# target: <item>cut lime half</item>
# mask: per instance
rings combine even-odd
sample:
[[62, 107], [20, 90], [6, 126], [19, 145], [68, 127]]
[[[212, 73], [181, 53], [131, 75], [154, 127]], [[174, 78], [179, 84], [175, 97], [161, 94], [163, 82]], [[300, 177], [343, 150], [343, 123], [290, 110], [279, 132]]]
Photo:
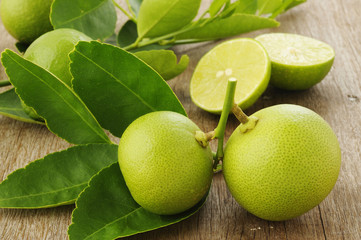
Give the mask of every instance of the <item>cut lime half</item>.
[[268, 56], [262, 45], [253, 39], [244, 38], [227, 41], [219, 45], [212, 49], [206, 54], [202, 58], [199, 62], [193, 74], [190, 85], [190, 94], [194, 103], [201, 108], [209, 112], [220, 114], [222, 110], [226, 92], [226, 88], [228, 79], [233, 78], [237, 78], [237, 84], [235, 96], [235, 103], [243, 109], [250, 107], [261, 95], [267, 87], [270, 77], [271, 64]]
[[256, 39], [258, 41], [264, 46], [267, 51], [272, 63], [271, 84], [279, 88], [289, 90], [301, 90], [308, 89], [322, 80], [330, 70], [334, 61], [335, 53], [331, 46], [323, 42], [307, 37], [295, 34], [275, 33], [259, 35]]

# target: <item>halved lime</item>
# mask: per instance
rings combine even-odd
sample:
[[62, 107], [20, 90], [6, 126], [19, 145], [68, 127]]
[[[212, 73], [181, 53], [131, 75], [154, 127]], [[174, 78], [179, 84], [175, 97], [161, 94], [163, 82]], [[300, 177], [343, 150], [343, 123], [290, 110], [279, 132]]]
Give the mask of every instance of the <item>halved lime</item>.
[[323, 42], [307, 37], [295, 34], [277, 33], [272, 33], [259, 36], [255, 38], [264, 46], [267, 51], [272, 63], [271, 84], [279, 88], [289, 90], [301, 90], [308, 89], [322, 80], [330, 70], [334, 61], [335, 53], [331, 46]]
[[238, 79], [235, 96], [235, 102], [243, 109], [250, 107], [261, 95], [267, 87], [270, 77], [271, 64], [268, 56], [263, 46], [255, 40], [247, 38], [241, 38], [224, 42], [218, 45], [202, 57], [197, 66], [193, 74], [190, 85], [190, 94], [194, 103], [201, 108], [209, 112], [220, 114], [222, 110], [226, 92], [227, 81], [231, 78]]

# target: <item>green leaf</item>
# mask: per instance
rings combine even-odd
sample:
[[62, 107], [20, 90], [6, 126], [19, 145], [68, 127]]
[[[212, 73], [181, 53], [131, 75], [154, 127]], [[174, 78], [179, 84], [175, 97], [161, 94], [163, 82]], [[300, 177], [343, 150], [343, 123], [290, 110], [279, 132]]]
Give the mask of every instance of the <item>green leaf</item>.
[[81, 100], [70, 88], [52, 74], [44, 69], [21, 57], [12, 51], [8, 49], [2, 53], [2, 62], [10, 81], [14, 86], [16, 92], [24, 102], [28, 106], [32, 107], [39, 115], [45, 119], [46, 124], [50, 131], [71, 143], [79, 144], [94, 143], [110, 143], [109, 139], [94, 117]]
[[167, 83], [163, 80], [159, 74], [138, 58], [132, 54], [120, 48], [105, 44], [100, 43], [96, 41], [90, 42], [79, 42], [76, 46], [74, 51], [70, 54], [71, 64], [70, 66], [73, 77], [73, 87], [95, 116], [101, 125], [116, 136], [120, 137], [127, 126], [140, 116], [150, 112], [165, 110], [174, 111], [186, 115], [185, 110]]
[[139, 10], [141, 5], [143, 1], [144, 0], [129, 0], [131, 7], [136, 16], [138, 16]]
[[117, 42], [120, 47], [125, 47], [135, 42], [138, 36], [137, 29], [137, 24], [130, 20], [123, 25], [118, 34], [117, 38]]
[[[134, 22], [129, 20], [123, 26], [120, 30], [117, 38], [117, 42], [119, 46], [123, 48], [133, 43], [137, 40], [138, 36], [137, 30], [137, 26]], [[164, 45], [156, 44], [151, 44], [145, 46], [136, 48], [132, 50], [131, 51], [131, 52], [135, 52], [149, 50], [157, 50], [170, 48], [172, 45], [168, 44]]]
[[259, 0], [257, 1], [258, 15], [259, 15], [271, 13], [279, 8], [283, 3], [283, 1], [281, 0]]
[[25, 112], [21, 104], [21, 101], [15, 92], [14, 88], [11, 89], [0, 94], [0, 114], [20, 121], [27, 122], [31, 123], [44, 124], [43, 122], [37, 121], [29, 117]]
[[54, 0], [51, 8], [50, 19], [55, 29], [62, 28], [72, 28], [80, 31], [92, 38], [103, 40], [113, 34], [116, 24], [117, 17], [114, 4], [111, 0]]
[[285, 0], [281, 6], [276, 10], [272, 12], [271, 18], [275, 18], [276, 17], [280, 14], [288, 10], [293, 7], [302, 3], [306, 1], [305, 0], [301, 1], [289, 0]]
[[105, 167], [117, 161], [118, 151], [117, 145], [109, 144], [91, 144], [76, 146], [63, 151], [50, 154], [43, 158], [32, 162], [24, 168], [19, 169], [10, 174], [0, 185], [0, 208], [45, 208], [74, 203], [79, 194], [87, 185], [91, 177]]
[[240, 2], [241, 1], [237, 1], [232, 3], [227, 3], [222, 11], [219, 15], [220, 18], [225, 18], [230, 16], [235, 13], [236, 8], [239, 6]]
[[255, 14], [257, 10], [257, 0], [238, 0], [239, 4], [236, 9], [235, 12], [238, 13]]
[[199, 27], [190, 31], [181, 34], [176, 36], [177, 39], [195, 39], [210, 40], [223, 38], [228, 37], [255, 30], [279, 26], [279, 23], [275, 20], [248, 14], [242, 14], [236, 13], [227, 18], [217, 19], [207, 24], [203, 27]]
[[135, 53], [135, 55], [151, 66], [155, 70], [166, 80], [171, 79], [180, 74], [187, 68], [189, 61], [189, 57], [186, 55], [182, 55], [182, 56], [177, 64], [177, 57], [172, 50], [151, 50], [147, 51], [142, 51]]
[[171, 0], [173, 1], [165, 0], [144, 0], [140, 8], [138, 19], [138, 34], [141, 39], [145, 37], [155, 37], [167, 34], [178, 30], [190, 23], [194, 19], [198, 12], [200, 6], [201, 0]]
[[221, 9], [225, 4], [230, 2], [230, 0], [213, 0], [208, 10], [209, 13], [211, 17], [214, 17]]
[[152, 230], [170, 225], [186, 219], [198, 211], [202, 206], [206, 200], [206, 196], [195, 206], [189, 210], [183, 213], [175, 215], [158, 215], [148, 212], [134, 201], [127, 188], [120, 170], [119, 165], [116, 163], [101, 171], [90, 180], [89, 187], [85, 189], [76, 201], [76, 208], [73, 212], [72, 217], [72, 223], [68, 229], [69, 239], [105, 239], [114, 239]]
[[296, 6], [306, 2], [308, 0], [293, 0], [293, 2], [287, 6], [286, 10], [285, 8], [286, 11]]

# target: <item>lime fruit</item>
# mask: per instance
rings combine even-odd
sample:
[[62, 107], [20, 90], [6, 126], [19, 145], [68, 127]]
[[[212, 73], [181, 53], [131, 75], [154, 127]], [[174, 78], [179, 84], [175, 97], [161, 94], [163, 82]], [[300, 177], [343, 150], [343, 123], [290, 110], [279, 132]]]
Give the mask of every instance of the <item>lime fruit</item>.
[[[285, 220], [296, 217], [308, 211], [317, 205], [329, 194], [336, 182], [340, 170], [341, 156], [339, 144], [335, 135], [330, 126], [316, 113], [304, 107], [293, 105], [284, 104], [266, 108], [253, 114], [248, 123], [242, 124], [233, 132], [226, 145], [223, 162], [223, 172], [228, 188], [237, 202], [251, 213], [263, 219], [275, 221]], [[247, 124], [252, 127], [247, 129]]]
[[5, 27], [10, 34], [15, 38], [21, 42], [30, 43], [43, 34], [53, 29], [49, 19], [51, 5], [53, 1], [51, 0], [2, 0], [0, 7], [0, 13], [2, 21]]
[[193, 74], [190, 84], [190, 94], [193, 101], [197, 106], [209, 112], [220, 114], [223, 107], [223, 102], [225, 98], [227, 82], [229, 78], [236, 78], [238, 82], [235, 94], [235, 102], [243, 109], [250, 107], [261, 95], [267, 87], [270, 77], [271, 64], [268, 56], [264, 48], [255, 40], [246, 38], [242, 38], [224, 42], [218, 45], [202, 57], [197, 66]]
[[310, 38], [294, 34], [276, 33], [271, 33], [258, 36], [256, 39], [258, 41], [264, 46], [267, 51], [272, 63], [271, 80], [270, 79], [271, 84], [279, 88], [287, 90], [304, 90], [309, 88], [320, 82], [327, 74], [330, 70], [334, 61], [335, 53], [331, 46], [323, 42]]
[[70, 60], [68, 55], [74, 48], [76, 44], [80, 41], [89, 41], [93, 40], [83, 33], [73, 29], [57, 29], [46, 33], [34, 41], [25, 52], [24, 57], [25, 58], [42, 67], [46, 69], [52, 73], [65, 83], [71, 87], [71, 82], [72, 76], [69, 68]]
[[[80, 41], [89, 41], [92, 39], [80, 32], [76, 30], [72, 29], [65, 29], [57, 29], [46, 33], [41, 36], [32, 43], [26, 51], [24, 55], [24, 58], [44, 68], [56, 76], [67, 85], [71, 86], [72, 75], [71, 75], [69, 66], [70, 60], [68, 56], [70, 52], [74, 49], [75, 45]], [[23, 110], [28, 114], [28, 116], [36, 120], [45, 121], [34, 110], [34, 109], [22, 103]]]
[[199, 128], [188, 118], [180, 114], [172, 112], [163, 111], [159, 112], [153, 112], [142, 116], [129, 125], [123, 134], [119, 144], [119, 162], [120, 168], [131, 194], [137, 203], [149, 211], [158, 214], [167, 215], [180, 213], [190, 208], [199, 202], [209, 190], [213, 174], [212, 165], [212, 153], [209, 147], [203, 147], [195, 140], [195, 135]]

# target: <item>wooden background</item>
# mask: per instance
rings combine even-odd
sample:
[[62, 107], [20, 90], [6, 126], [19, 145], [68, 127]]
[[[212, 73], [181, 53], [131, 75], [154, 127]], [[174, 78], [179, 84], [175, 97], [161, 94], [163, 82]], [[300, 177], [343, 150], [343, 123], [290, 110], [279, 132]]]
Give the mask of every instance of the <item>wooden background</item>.
[[[336, 57], [333, 68], [326, 78], [318, 85], [306, 91], [296, 92], [286, 92], [270, 87], [254, 106], [246, 111], [249, 115], [262, 108], [281, 103], [290, 103], [302, 105], [316, 111], [332, 126], [339, 140], [342, 151], [342, 165], [338, 181], [329, 196], [317, 207], [300, 217], [285, 222], [271, 222], [262, 220], [248, 213], [233, 200], [227, 189], [221, 173], [214, 176], [214, 180], [210, 195], [204, 207], [196, 214], [183, 222], [161, 229], [131, 237], [128, 239], [350, 239], [361, 240], [361, 124], [361, 5], [359, 0], [309, 0], [308, 2], [276, 18], [282, 23], [279, 28], [259, 31], [241, 35], [241, 37], [254, 37], [261, 33], [272, 32], [285, 32], [301, 34], [327, 42], [335, 49]], [[5, 117], [0, 116], [0, 180], [5, 179], [9, 173], [26, 165], [31, 161], [42, 157], [49, 153], [67, 148], [69, 144], [50, 133], [45, 127], [21, 122]], [[67, 239], [67, 228], [71, 221], [71, 212], [75, 206], [64, 206], [51, 209], [31, 210], [18, 210], [0, 209], [0, 239]], [[196, 65], [202, 55], [220, 42], [212, 42], [203, 44], [182, 46], [175, 49], [180, 54], [188, 54], [191, 60], [188, 69], [180, 76], [169, 82], [174, 91], [184, 105], [190, 117], [205, 131], [212, 130], [216, 125], [219, 117], [202, 111], [192, 103], [189, 94], [189, 81]], [[0, 52], [7, 48], [14, 49], [15, 40], [8, 34], [0, 22]], [[226, 139], [237, 126], [237, 120], [231, 117], [227, 128]], [[5, 79], [4, 69], [0, 67], [0, 78]], [[212, 1], [208, 0], [203, 8]], [[211, 147], [216, 147], [214, 142]], [[121, 17], [120, 22], [125, 21]]]

